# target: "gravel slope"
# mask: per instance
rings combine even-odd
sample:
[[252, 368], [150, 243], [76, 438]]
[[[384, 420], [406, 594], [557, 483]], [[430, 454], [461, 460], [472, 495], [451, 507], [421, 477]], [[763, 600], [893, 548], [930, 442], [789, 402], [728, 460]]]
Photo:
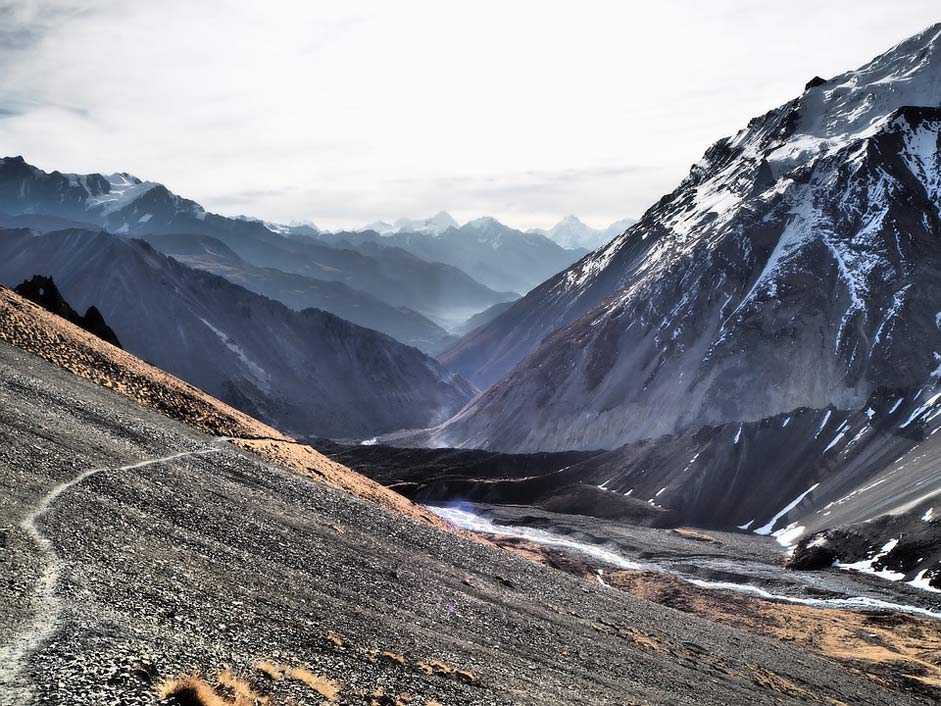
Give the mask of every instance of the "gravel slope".
[[[297, 679], [267, 680], [252, 666], [261, 659], [299, 666], [340, 683], [337, 703], [393, 703], [432, 704], [706, 704], [807, 703], [807, 694], [820, 703], [885, 704], [919, 703], [918, 697], [890, 692], [843, 668], [790, 647], [697, 619], [546, 568], [465, 538], [416, 523], [232, 448], [5, 344], [0, 345], [0, 650], [32, 631], [37, 614], [51, 616], [50, 638], [0, 674], [0, 704], [153, 703], [156, 683], [172, 675], [198, 673], [211, 677], [227, 666], [273, 703], [321, 703], [323, 699]], [[35, 527], [49, 542], [44, 548], [22, 525], [55, 489], [91, 469], [105, 468], [64, 489], [35, 520]], [[60, 562], [51, 597], [38, 582], [50, 564], [50, 550]], [[191, 454], [132, 468], [119, 468], [174, 454]]]

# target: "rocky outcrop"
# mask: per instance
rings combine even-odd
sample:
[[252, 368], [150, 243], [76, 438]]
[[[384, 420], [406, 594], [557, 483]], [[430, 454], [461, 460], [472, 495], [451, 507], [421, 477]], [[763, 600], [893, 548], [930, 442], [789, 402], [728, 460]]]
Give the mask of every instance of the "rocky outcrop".
[[100, 312], [94, 305], [89, 307], [84, 315], [79, 315], [64, 299], [55, 284], [52, 278], [39, 275], [35, 275], [30, 279], [25, 281], [15, 287], [14, 292], [38, 304], [47, 310], [61, 317], [118, 348], [122, 347], [114, 331], [108, 326]]

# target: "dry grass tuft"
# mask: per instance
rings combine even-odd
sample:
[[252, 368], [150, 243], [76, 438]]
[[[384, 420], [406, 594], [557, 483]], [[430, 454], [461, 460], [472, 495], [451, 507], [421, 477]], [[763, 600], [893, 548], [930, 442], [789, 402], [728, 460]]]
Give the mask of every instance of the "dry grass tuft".
[[218, 684], [228, 690], [231, 694], [234, 700], [235, 706], [252, 706], [257, 703], [263, 704], [267, 703], [268, 699], [257, 693], [248, 682], [237, 675], [231, 669], [226, 669], [220, 673], [217, 678]]
[[472, 672], [468, 670], [457, 669], [443, 662], [436, 660], [431, 660], [427, 662], [416, 662], [415, 667], [427, 675], [437, 675], [459, 680], [469, 684], [475, 684], [478, 680], [476, 675]]
[[286, 670], [285, 676], [296, 681], [303, 683], [318, 693], [329, 701], [337, 701], [339, 695], [342, 689], [342, 685], [338, 682], [330, 679], [324, 676], [315, 674], [304, 667], [293, 667]]
[[267, 660], [261, 660], [254, 665], [256, 670], [259, 671], [273, 681], [281, 681], [284, 677], [285, 670], [283, 666], [271, 662]]
[[344, 644], [344, 640], [339, 636], [332, 632], [327, 633], [327, 640], [334, 645], [341, 648]]
[[403, 666], [405, 665], [405, 658], [400, 655], [390, 651], [384, 651], [381, 656], [386, 661], [398, 664], [398, 665]]
[[475, 674], [468, 670], [455, 670], [453, 673], [458, 679], [465, 682], [469, 684], [473, 684], [477, 682], [477, 678]]
[[721, 543], [717, 538], [706, 533], [691, 529], [681, 528], [673, 529], [673, 533], [681, 537], [695, 541], [710, 543]]
[[188, 675], [169, 679], [160, 684], [157, 689], [157, 696], [158, 700], [172, 706], [232, 706], [217, 693], [210, 684], [200, 677], [193, 675]]

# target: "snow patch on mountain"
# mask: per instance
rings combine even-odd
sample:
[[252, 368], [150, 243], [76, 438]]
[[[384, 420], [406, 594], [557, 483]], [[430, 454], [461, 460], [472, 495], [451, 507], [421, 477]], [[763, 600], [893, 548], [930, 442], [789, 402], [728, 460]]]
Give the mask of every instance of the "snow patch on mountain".
[[[89, 195], [86, 204], [89, 209], [97, 209], [100, 216], [108, 216], [126, 207], [158, 185], [156, 182], [146, 182], [126, 173], [115, 173], [107, 177], [110, 188], [107, 192], [97, 195]], [[71, 177], [79, 175], [68, 175]]]

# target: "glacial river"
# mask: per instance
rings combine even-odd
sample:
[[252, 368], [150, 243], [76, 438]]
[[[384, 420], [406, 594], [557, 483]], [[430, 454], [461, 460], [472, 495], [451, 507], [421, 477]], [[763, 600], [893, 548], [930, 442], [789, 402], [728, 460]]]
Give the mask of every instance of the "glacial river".
[[[759, 597], [764, 599], [823, 608], [880, 610], [911, 614], [941, 620], [941, 613], [922, 607], [884, 600], [876, 597], [847, 595], [833, 598], [819, 598], [771, 592], [755, 584], [704, 580], [655, 563], [640, 562], [625, 556], [612, 546], [602, 546], [583, 542], [545, 530], [531, 527], [496, 524], [487, 518], [463, 508], [428, 505], [428, 509], [457, 526], [470, 531], [517, 538], [545, 546], [571, 551], [594, 559], [608, 566], [623, 570], [638, 570], [668, 574], [704, 589], [730, 591]], [[603, 584], [603, 576], [599, 573], [599, 581]]]

